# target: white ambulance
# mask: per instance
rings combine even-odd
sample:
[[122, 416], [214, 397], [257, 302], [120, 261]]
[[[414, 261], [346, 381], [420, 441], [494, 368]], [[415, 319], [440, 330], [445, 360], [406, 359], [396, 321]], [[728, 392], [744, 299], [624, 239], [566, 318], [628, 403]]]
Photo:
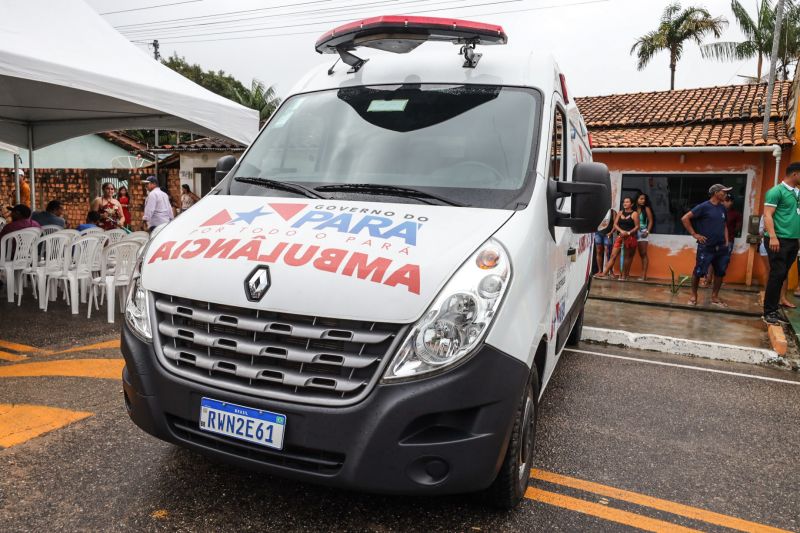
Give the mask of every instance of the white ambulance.
[[450, 19], [394, 16], [362, 20], [327, 32], [315, 47], [332, 58], [302, 79], [238, 162], [224, 157], [218, 165], [219, 182], [212, 192], [153, 236], [129, 289], [123, 335], [125, 401], [132, 421], [155, 437], [248, 467], [301, 480], [373, 492], [435, 494], [483, 491], [499, 506], [514, 507], [524, 496], [533, 459], [537, 404], [565, 344], [579, 340], [590, 277], [593, 232], [610, 208], [610, 187], [607, 167], [592, 162], [586, 128], [555, 62], [541, 54], [505, 46], [507, 38], [500, 26]]

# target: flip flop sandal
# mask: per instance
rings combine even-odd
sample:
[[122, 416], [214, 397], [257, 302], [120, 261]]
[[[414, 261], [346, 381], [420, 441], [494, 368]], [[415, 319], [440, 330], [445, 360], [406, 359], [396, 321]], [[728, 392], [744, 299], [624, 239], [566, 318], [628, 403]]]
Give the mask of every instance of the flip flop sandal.
[[796, 305], [786, 302], [788, 303], [781, 303], [780, 306], [783, 307], [791, 309], [796, 309], [797, 307]]
[[728, 308], [729, 306], [725, 302], [719, 301], [715, 301], [717, 302], [712, 301], [711, 304], [713, 306], [721, 308]]
[[692, 306], [696, 306], [697, 304], [697, 300], [693, 298], [691, 298], [688, 303], [688, 305]]

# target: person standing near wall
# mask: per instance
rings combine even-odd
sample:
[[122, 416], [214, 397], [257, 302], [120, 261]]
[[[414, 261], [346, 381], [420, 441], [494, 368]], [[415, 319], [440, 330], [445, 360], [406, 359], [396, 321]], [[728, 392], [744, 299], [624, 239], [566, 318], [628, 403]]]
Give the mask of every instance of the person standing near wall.
[[181, 201], [181, 212], [185, 211], [201, 199], [197, 195], [192, 192], [188, 184], [182, 184]]
[[117, 192], [117, 200], [120, 204], [123, 212], [124, 219], [121, 224], [126, 228], [130, 228], [132, 221], [129, 207], [130, 203], [130, 197], [126, 186], [120, 186]]
[[102, 185], [102, 196], [95, 198], [91, 205], [91, 210], [98, 212], [101, 218], [98, 226], [105, 230], [114, 229], [120, 227], [124, 224], [124, 216], [122, 207], [118, 200], [114, 198], [115, 192], [115, 188], [112, 183], [107, 182]]
[[782, 182], [769, 190], [765, 195], [764, 214], [765, 235], [764, 240], [770, 267], [764, 298], [764, 321], [768, 324], [778, 324], [788, 322], [779, 310], [781, 290], [789, 269], [797, 257], [800, 237], [800, 191], [797, 186], [800, 179], [800, 162], [793, 162], [787, 167], [786, 176]]
[[649, 259], [647, 254], [649, 237], [653, 227], [654, 221], [654, 217], [649, 197], [646, 193], [641, 193], [637, 196], [636, 205], [636, 209], [639, 216], [639, 228], [637, 238], [638, 253], [642, 261], [642, 270], [640, 280], [646, 282], [649, 263]]
[[147, 231], [151, 232], [155, 227], [168, 222], [174, 218], [173, 210], [168, 194], [160, 189], [157, 176], [149, 176], [145, 181], [148, 191], [148, 195], [145, 202], [143, 218], [143, 228]]
[[720, 300], [719, 293], [730, 258], [728, 251], [727, 213], [723, 202], [731, 188], [720, 184], [710, 186], [709, 192], [709, 200], [697, 205], [684, 215], [681, 220], [687, 232], [697, 241], [696, 264], [692, 279], [692, 296], [689, 301], [689, 305], [696, 305], [698, 301], [698, 290], [700, 278], [706, 275], [711, 266], [715, 273], [712, 289], [711, 304], [718, 307], [727, 307], [727, 304]]

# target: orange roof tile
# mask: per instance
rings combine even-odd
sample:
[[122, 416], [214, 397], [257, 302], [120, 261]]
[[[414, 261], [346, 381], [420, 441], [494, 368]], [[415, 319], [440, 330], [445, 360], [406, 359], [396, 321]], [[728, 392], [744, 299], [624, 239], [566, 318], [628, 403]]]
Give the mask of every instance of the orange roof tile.
[[623, 147], [743, 146], [771, 144], [791, 145], [792, 141], [787, 132], [788, 105], [792, 82], [776, 82], [770, 114], [769, 134], [766, 143], [761, 137], [766, 84], [741, 85], [669, 91], [577, 98], [577, 104], [592, 135], [594, 147], [601, 148]]

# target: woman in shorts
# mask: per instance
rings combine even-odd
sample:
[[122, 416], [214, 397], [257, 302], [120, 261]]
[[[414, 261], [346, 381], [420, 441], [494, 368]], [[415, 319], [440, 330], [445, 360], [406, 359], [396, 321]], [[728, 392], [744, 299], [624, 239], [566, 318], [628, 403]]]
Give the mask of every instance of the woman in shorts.
[[654, 218], [649, 197], [645, 193], [641, 193], [637, 196], [636, 203], [636, 211], [639, 217], [639, 223], [637, 237], [637, 242], [638, 252], [642, 262], [642, 268], [640, 280], [645, 281], [647, 278], [647, 272], [649, 264], [648, 254], [647, 256], [649, 236], [653, 228]]
[[614, 243], [612, 254], [604, 270], [596, 275], [595, 277], [601, 278], [606, 277], [612, 268], [617, 258], [620, 257], [620, 275], [619, 280], [623, 281], [627, 279], [629, 275], [632, 261], [637, 248], [637, 242], [636, 235], [639, 224], [639, 215], [633, 207], [634, 203], [631, 198], [627, 197], [623, 200], [622, 209], [615, 218], [614, 229], [619, 233]]
[[610, 255], [613, 243], [614, 223], [616, 216], [616, 211], [611, 208], [609, 218], [603, 222], [595, 233], [594, 239], [595, 249], [596, 271], [599, 272], [603, 270], [605, 266], [605, 260]]

